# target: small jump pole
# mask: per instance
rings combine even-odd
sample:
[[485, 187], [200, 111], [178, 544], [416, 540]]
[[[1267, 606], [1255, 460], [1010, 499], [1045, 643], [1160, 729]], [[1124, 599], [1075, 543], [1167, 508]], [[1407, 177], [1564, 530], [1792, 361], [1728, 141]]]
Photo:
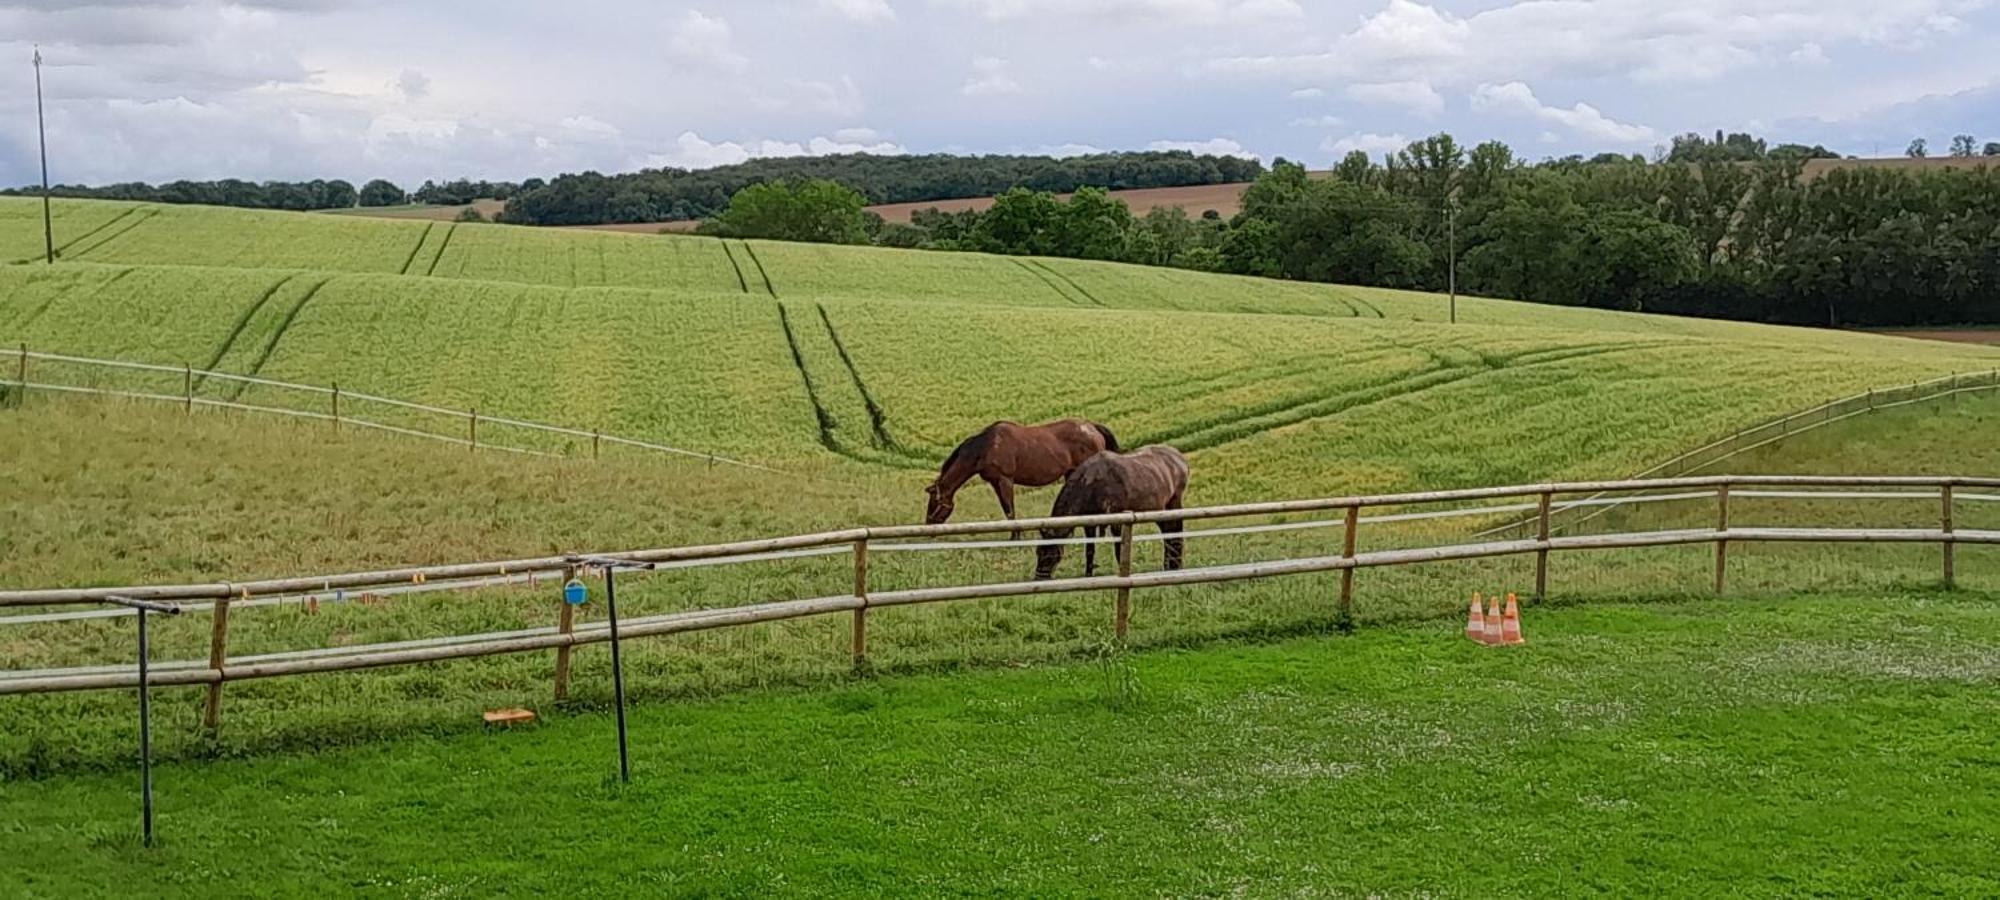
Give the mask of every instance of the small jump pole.
[[618, 615], [615, 594], [616, 572], [622, 569], [638, 571], [655, 569], [655, 564], [607, 557], [588, 557], [570, 556], [567, 561], [572, 565], [586, 565], [600, 567], [605, 571], [607, 611], [614, 679], [614, 698], [619, 750], [619, 767], [621, 782], [630, 783], [629, 754]]
[[150, 733], [150, 697], [148, 612], [177, 616], [182, 610], [175, 604], [141, 600], [120, 596], [103, 597], [102, 602], [134, 609], [136, 613], [138, 654], [142, 809], [142, 838], [145, 846], [150, 847], [154, 844], [154, 809], [151, 770]]

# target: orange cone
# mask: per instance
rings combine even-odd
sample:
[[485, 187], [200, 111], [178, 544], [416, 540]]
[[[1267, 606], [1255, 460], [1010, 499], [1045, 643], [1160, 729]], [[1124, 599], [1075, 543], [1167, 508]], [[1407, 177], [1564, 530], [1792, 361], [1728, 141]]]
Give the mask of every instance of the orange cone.
[[1469, 608], [1467, 625], [1465, 631], [1466, 637], [1477, 642], [1483, 642], [1484, 626], [1484, 616], [1480, 593], [1474, 592]]
[[1492, 646], [1500, 645], [1503, 641], [1502, 610], [1500, 598], [1496, 596], [1485, 610], [1481, 639], [1482, 643]]
[[1521, 632], [1518, 605], [1514, 593], [1508, 593], [1502, 625], [1502, 643], [1508, 645], [1526, 644]]

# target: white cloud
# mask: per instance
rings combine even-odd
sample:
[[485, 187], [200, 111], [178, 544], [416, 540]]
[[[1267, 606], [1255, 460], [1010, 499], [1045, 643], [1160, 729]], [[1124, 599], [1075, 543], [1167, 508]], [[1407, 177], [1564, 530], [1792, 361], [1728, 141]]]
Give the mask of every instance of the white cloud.
[[1656, 140], [1657, 134], [1651, 127], [1618, 122], [1607, 117], [1591, 105], [1580, 102], [1569, 108], [1552, 107], [1542, 104], [1529, 87], [1521, 82], [1510, 82], [1503, 84], [1482, 84], [1471, 94], [1471, 104], [1476, 111], [1523, 114], [1542, 121], [1559, 124], [1584, 137], [1616, 143], [1634, 144]]
[[1823, 66], [1828, 64], [1829, 60], [1822, 46], [1815, 42], [1808, 42], [1803, 44], [1797, 49], [1788, 54], [1787, 59], [1794, 64], [1809, 66]]
[[969, 11], [989, 20], [1056, 19], [1088, 18], [1135, 24], [1165, 24], [1238, 25], [1304, 17], [1304, 11], [1298, 0], [936, 0]]
[[1358, 133], [1337, 139], [1329, 137], [1319, 146], [1322, 151], [1338, 155], [1344, 155], [1355, 150], [1359, 150], [1372, 156], [1404, 149], [1411, 141], [1400, 133], [1392, 134]]
[[1248, 151], [1237, 141], [1225, 138], [1213, 138], [1203, 141], [1188, 141], [1158, 140], [1148, 143], [1147, 149], [1153, 151], [1185, 151], [1198, 155], [1234, 156], [1249, 159], [1258, 159], [1257, 155]]
[[1431, 117], [1443, 111], [1445, 104], [1444, 98], [1427, 81], [1403, 81], [1399, 82], [1364, 83], [1350, 85], [1342, 91], [1347, 98], [1370, 105], [1397, 107], [1412, 114], [1424, 117]]
[[1315, 117], [1304, 117], [1293, 119], [1289, 124], [1293, 127], [1320, 128], [1338, 127], [1344, 124], [1344, 120], [1338, 116], [1330, 115], [1323, 115]]
[[1022, 87], [1009, 74], [1007, 60], [993, 57], [981, 57], [972, 61], [972, 75], [960, 89], [960, 93], [969, 97], [1006, 95], [1019, 93]]
[[815, 0], [819, 8], [857, 22], [875, 24], [892, 22], [897, 19], [896, 12], [887, 0]]
[[1297, 100], [1310, 100], [1322, 98], [1326, 96], [1326, 91], [1317, 87], [1308, 87], [1291, 91], [1288, 95], [1290, 99]]
[[677, 60], [694, 65], [729, 71], [741, 70], [747, 66], [748, 59], [732, 47], [732, 29], [725, 19], [706, 15], [699, 10], [689, 9], [679, 20], [668, 43], [668, 53]]
[[[901, 145], [885, 141], [863, 142], [816, 136], [803, 143], [766, 139], [747, 142], [723, 141], [714, 143], [689, 130], [678, 137], [673, 148], [665, 152], [648, 154], [639, 160], [640, 166], [649, 168], [670, 167], [694, 169], [741, 163], [753, 158], [768, 157], [817, 156], [837, 154], [867, 153], [879, 155], [897, 155], [907, 152]], [[861, 131], [873, 132], [864, 128], [845, 132], [851, 134]]]
[[1064, 158], [1100, 154], [1107, 151], [1093, 145], [1078, 143], [1066, 143], [1061, 145], [1035, 147], [1022, 152], [1030, 155], [1050, 156], [1057, 158]]
[[1225, 57], [1208, 62], [1211, 71], [1288, 77], [1345, 78], [1471, 84], [1545, 76], [1618, 78], [1677, 83], [1713, 81], [1762, 62], [1780, 61], [1807, 42], [1827, 46], [1846, 43], [1888, 48], [1914, 48], [1963, 29], [1963, 13], [1982, 7], [1990, 0], [1816, 0], [1677, 0], [1672, 4], [1641, 0], [1517, 0], [1463, 18], [1419, 0], [1389, 0], [1383, 7], [1317, 51], [1278, 55]]
[[429, 77], [414, 69], [405, 69], [399, 75], [395, 82], [395, 86], [405, 99], [414, 100], [423, 98], [429, 91], [431, 83]]

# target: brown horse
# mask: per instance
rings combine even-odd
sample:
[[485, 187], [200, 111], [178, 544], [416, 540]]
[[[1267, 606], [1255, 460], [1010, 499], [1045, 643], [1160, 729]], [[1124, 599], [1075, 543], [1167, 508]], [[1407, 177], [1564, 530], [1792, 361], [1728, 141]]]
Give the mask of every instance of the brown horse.
[[955, 493], [974, 476], [982, 478], [992, 487], [1007, 518], [1015, 519], [1014, 486], [1041, 487], [1062, 479], [1080, 463], [1102, 450], [1118, 450], [1116, 438], [1105, 425], [1076, 419], [1065, 419], [1033, 427], [1005, 421], [996, 422], [961, 443], [944, 462], [935, 481], [926, 488], [929, 495], [925, 524], [942, 524], [953, 514]]
[[[1176, 509], [1181, 508], [1191, 469], [1183, 454], [1171, 447], [1153, 444], [1128, 454], [1101, 453], [1086, 460], [1068, 476], [1050, 514], [1055, 517]], [[1062, 544], [1046, 544], [1037, 548], [1036, 579], [1051, 578], [1065, 553]], [[1165, 541], [1165, 567], [1170, 570], [1182, 567], [1183, 540], [1175, 536]], [[1069, 537], [1072, 528], [1046, 528], [1041, 531], [1044, 539], [1057, 540]], [[1157, 525], [1163, 534], [1179, 534], [1184, 528], [1180, 521], [1160, 521]], [[1094, 574], [1095, 543], [1086, 545], [1086, 576]], [[1085, 537], [1096, 538], [1099, 527], [1085, 526]], [[1104, 526], [1105, 533], [1118, 533], [1120, 526]]]

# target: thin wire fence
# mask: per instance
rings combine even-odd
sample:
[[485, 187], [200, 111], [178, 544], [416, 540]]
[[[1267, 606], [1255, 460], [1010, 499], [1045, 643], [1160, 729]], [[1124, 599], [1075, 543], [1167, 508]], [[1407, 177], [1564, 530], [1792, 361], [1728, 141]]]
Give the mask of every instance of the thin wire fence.
[[[449, 444], [477, 451], [489, 450], [545, 458], [600, 457], [606, 444], [776, 474], [786, 473], [763, 465], [630, 437], [482, 413], [475, 409], [456, 409], [342, 389], [337, 383], [326, 387], [211, 370], [32, 351], [24, 343], [7, 355], [15, 358], [11, 371], [0, 371], [0, 384], [18, 405], [29, 392], [38, 391], [171, 403], [191, 412], [196, 408], [225, 409], [329, 423], [335, 430], [350, 426]], [[244, 402], [243, 396], [253, 391], [258, 402]]]
[[[1755, 425], [1683, 453], [1633, 475], [1631, 479], [1672, 478], [1698, 473], [1728, 459], [1865, 413], [1896, 408], [1976, 392], [2000, 389], [2000, 369], [1955, 374], [1909, 384], [1872, 389]], [[1565, 502], [1552, 511], [1551, 527], [1561, 533], [1604, 514], [1609, 508], [1621, 505], [1623, 501], [1601, 502], [1601, 496]], [[1527, 532], [1536, 527], [1536, 520], [1527, 518], [1490, 529], [1481, 536]]]

